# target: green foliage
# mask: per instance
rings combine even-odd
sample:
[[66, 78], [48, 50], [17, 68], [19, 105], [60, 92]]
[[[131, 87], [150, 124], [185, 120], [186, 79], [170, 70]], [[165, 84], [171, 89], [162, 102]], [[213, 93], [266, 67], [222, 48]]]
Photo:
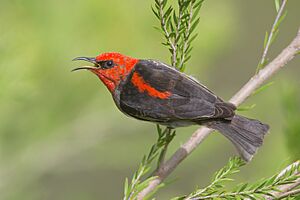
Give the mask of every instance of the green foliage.
[[[256, 68], [256, 73], [258, 73], [260, 69], [264, 68], [268, 63], [268, 59], [267, 56], [269, 49], [277, 37], [277, 36], [279, 32], [279, 27], [281, 23], [284, 19], [286, 17], [287, 11], [284, 12], [284, 15], [283, 13], [287, 0], [283, 0], [280, 5], [280, 3], [279, 0], [275, 0], [275, 6], [277, 13], [275, 20], [271, 29], [271, 31], [269, 35], [267, 31], [264, 38], [263, 49], [263, 53], [262, 57], [259, 62]], [[253, 92], [252, 95], [254, 95], [264, 90], [274, 83], [272, 82], [263, 85]]]
[[272, 85], [274, 84], [273, 80], [272, 82], [267, 83], [263, 85], [257, 89], [251, 94], [252, 96], [262, 92], [263, 91], [264, 91]]
[[234, 157], [229, 160], [228, 164], [218, 171], [215, 174], [212, 180], [210, 185], [209, 185], [205, 188], [201, 189], [197, 189], [193, 192], [187, 196], [185, 196], [178, 198], [174, 198], [174, 200], [177, 199], [191, 199], [208, 196], [217, 193], [220, 189], [224, 188], [223, 182], [228, 181], [232, 181], [232, 180], [229, 176], [235, 173], [239, 172], [239, 168], [245, 164], [245, 162], [241, 160], [241, 159], [237, 157]]
[[266, 32], [263, 45], [263, 53], [262, 57], [259, 62], [256, 69], [256, 73], [259, 73], [257, 72], [268, 64], [267, 52], [268, 54], [269, 49], [277, 37], [277, 36], [279, 32], [279, 27], [281, 23], [284, 19], [286, 17], [287, 11], [286, 11], [283, 13], [287, 0], [283, 0], [280, 5], [280, 3], [279, 0], [275, 0], [275, 6], [277, 13], [274, 23], [271, 29], [270, 34], [267, 33], [269, 32]]
[[279, 0], [275, 0], [275, 6], [277, 13], [279, 10], [280, 4]]
[[227, 165], [217, 172], [212, 180], [211, 184], [206, 187], [202, 189], [198, 189], [186, 196], [178, 197], [173, 198], [173, 200], [189, 200], [212, 199], [226, 199], [230, 200], [239, 199], [245, 199], [247, 198], [252, 200], [261, 199], [265, 199], [266, 196], [273, 197], [273, 192], [278, 192], [280, 186], [293, 183], [300, 178], [300, 166], [299, 162], [293, 165], [285, 171], [277, 174], [269, 178], [264, 179], [254, 184], [246, 183], [241, 184], [234, 188], [230, 191], [225, 190], [224, 182], [229, 181], [234, 181], [229, 176], [238, 172], [239, 172], [239, 168], [245, 164], [240, 158], [235, 157], [230, 159]]
[[[263, 53], [262, 57], [259, 62], [256, 68], [256, 73], [258, 73], [260, 69], [264, 68], [268, 63], [268, 59], [267, 56], [269, 49], [277, 37], [277, 36], [279, 32], [279, 27], [281, 23], [284, 19], [287, 13], [287, 11], [284, 12], [284, 14], [282, 14], [284, 10], [287, 0], [283, 0], [281, 4], [280, 4], [279, 0], [275, 0], [275, 6], [277, 13], [274, 23], [271, 30], [270, 35], [267, 31], [265, 34], [263, 45]], [[270, 82], [261, 86], [252, 93], [252, 95], [255, 95], [263, 91], [271, 86], [275, 82]], [[243, 111], [252, 109], [254, 107], [253, 105], [250, 107], [242, 108], [238, 108], [239, 111]]]
[[181, 71], [184, 71], [186, 62], [191, 58], [191, 54], [192, 48], [191, 44], [198, 34], [195, 34], [194, 32], [200, 20], [198, 16], [201, 7], [204, 0], [178, 0], [178, 10], [176, 11], [171, 5], [167, 6], [168, 0], [155, 0], [155, 4], [154, 8], [152, 7], [153, 12], [160, 22], [160, 28], [155, 28], [161, 31], [165, 38], [165, 42], [161, 43], [167, 47], [171, 53], [171, 63], [173, 67], [175, 67]]
[[255, 104], [253, 104], [249, 106], [241, 106], [237, 108], [237, 111], [248, 111], [252, 109], [257, 105]]
[[[175, 131], [170, 131], [170, 129], [166, 128], [163, 130], [157, 125], [158, 138], [156, 143], [151, 147], [150, 151], [147, 156], [144, 156], [137, 171], [134, 174], [132, 178], [130, 184], [129, 182], [127, 178], [126, 178], [124, 186], [124, 200], [136, 199], [137, 194], [143, 190], [149, 183], [152, 180], [157, 177], [153, 176], [149, 177], [144, 180], [142, 180], [147, 173], [148, 173], [151, 168], [151, 164], [154, 159], [158, 157], [160, 150], [161, 150], [167, 145], [168, 145], [175, 135]], [[160, 155], [158, 163], [162, 159]]]
[[149, 168], [151, 167], [147, 166], [147, 161], [145, 157], [144, 157], [138, 169], [134, 174], [130, 183], [129, 182], [127, 178], [126, 178], [124, 186], [124, 200], [131, 199], [135, 199], [137, 194], [144, 189], [153, 178], [155, 178], [156, 177], [151, 177], [141, 182], [141, 178], [151, 169]]

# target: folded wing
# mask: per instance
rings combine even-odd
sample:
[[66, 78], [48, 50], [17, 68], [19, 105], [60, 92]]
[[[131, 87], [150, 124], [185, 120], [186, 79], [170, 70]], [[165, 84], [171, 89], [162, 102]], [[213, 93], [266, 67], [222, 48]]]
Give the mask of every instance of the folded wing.
[[140, 119], [150, 121], [165, 123], [165, 122], [188, 121], [197, 121], [220, 118], [230, 118], [234, 116], [235, 106], [229, 103], [224, 102], [204, 86], [198, 82], [184, 74], [160, 62], [151, 60], [141, 60], [136, 65], [134, 69], [127, 79], [122, 85], [122, 91], [120, 95], [120, 109], [131, 116]]

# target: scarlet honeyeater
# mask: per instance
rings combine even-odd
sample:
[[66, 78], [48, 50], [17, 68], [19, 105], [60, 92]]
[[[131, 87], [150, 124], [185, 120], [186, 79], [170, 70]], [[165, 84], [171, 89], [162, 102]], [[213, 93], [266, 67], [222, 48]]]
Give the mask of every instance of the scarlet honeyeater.
[[225, 102], [204, 86], [194, 79], [159, 61], [144, 59], [138, 59], [123, 55], [119, 53], [104, 53], [94, 57], [78, 57], [73, 60], [83, 60], [94, 64], [94, 66], [85, 66], [74, 69], [75, 70], [86, 69], [97, 75], [106, 86], [111, 93], [115, 103], [120, 110], [127, 115], [140, 120], [148, 121], [163, 125], [172, 128], [197, 124], [206, 126], [217, 130], [225, 136], [234, 144], [242, 158], [247, 161], [251, 160], [257, 149], [262, 145], [264, 136], [268, 132], [269, 126], [257, 120], [248, 118], [235, 114], [236, 107], [233, 104]]

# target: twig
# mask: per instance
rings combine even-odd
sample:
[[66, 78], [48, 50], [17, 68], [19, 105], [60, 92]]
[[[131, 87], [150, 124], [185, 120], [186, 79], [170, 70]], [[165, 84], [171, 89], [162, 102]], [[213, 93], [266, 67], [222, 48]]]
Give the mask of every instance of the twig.
[[[244, 192], [239, 192], [225, 193], [220, 195], [220, 194], [213, 195], [209, 195], [204, 197], [200, 197], [190, 198], [189, 200], [198, 200], [209, 199], [220, 198], [230, 196], [235, 196], [243, 194], [247, 194], [249, 195], [254, 191], [248, 191]], [[296, 189], [294, 190], [288, 191], [277, 196], [276, 199], [280, 199], [290, 196], [292, 196], [300, 193], [300, 189]], [[271, 199], [275, 199], [276, 198], [269, 198]], [[268, 199], [267, 197], [266, 199]], [[189, 199], [185, 199], [187, 200]]]
[[[271, 62], [262, 69], [247, 82], [229, 101], [237, 106], [243, 102], [259, 87], [268, 79], [271, 77], [291, 60], [293, 59], [300, 49], [300, 30], [299, 28], [297, 35], [291, 43]], [[185, 143], [173, 154], [169, 160], [162, 164], [155, 174], [156, 178], [151, 181], [150, 182], [147, 188], [140, 192], [137, 199], [142, 199], [148, 194], [152, 191], [173, 171], [180, 163], [183, 160], [209, 135], [213, 130], [203, 127], [195, 131], [189, 140]]]
[[243, 192], [235, 192], [220, 194], [214, 194], [206, 196], [201, 197], [189, 198], [183, 200], [198, 200], [211, 199], [209, 200], [214, 199], [221, 199], [225, 197], [231, 196], [244, 195], [242, 194], [246, 195], [248, 194], [249, 196], [252, 192], [253, 194], [253, 191], [247, 191]]
[[[295, 194], [300, 193], [300, 192], [298, 189], [294, 191], [293, 189], [299, 186], [300, 184], [300, 178], [299, 178], [293, 182], [293, 183], [285, 185], [283, 185], [277, 188], [280, 190], [280, 191], [272, 193], [272, 194], [274, 197], [265, 196], [266, 200], [270, 200], [283, 198], [288, 196], [292, 194]], [[293, 163], [280, 172], [280, 173], [278, 176], [278, 178], [282, 176], [288, 171], [292, 168], [294, 167], [298, 167], [299, 169], [300, 161], [297, 161]], [[300, 171], [296, 171], [295, 174], [296, 175], [300, 176]]]
[[286, 197], [293, 196], [299, 194], [300, 194], [300, 188], [298, 189], [293, 190], [283, 193], [280, 197], [279, 195], [278, 199], [282, 199]]
[[175, 67], [176, 63], [177, 56], [175, 55], [177, 55], [177, 51], [176, 46], [171, 39], [169, 31], [168, 31], [166, 22], [164, 16], [163, 4], [161, 0], [157, 2], [159, 2], [159, 13], [161, 22], [161, 26], [165, 34], [165, 36], [172, 50], [172, 66]]
[[[199, 199], [200, 196], [203, 197], [203, 194], [207, 193], [212, 195], [205, 196], [205, 199], [212, 199], [213, 195], [215, 197], [212, 191], [218, 188], [219, 189], [223, 187], [222, 183], [226, 181], [232, 180], [232, 179], [228, 177], [231, 175], [239, 172], [239, 168], [245, 164], [247, 164], [245, 162], [240, 159], [242, 158], [234, 157], [232, 158], [231, 158], [228, 164], [218, 171], [216, 172], [214, 177], [212, 181], [209, 185], [202, 189], [197, 189], [196, 191], [185, 197], [184, 196], [184, 200], [190, 200]], [[233, 194], [232, 192], [231, 196]]]
[[175, 135], [175, 130], [173, 133], [171, 128], [166, 128], [164, 132], [165, 134], [165, 141], [166, 139], [164, 146], [163, 146], [159, 156], [157, 164], [157, 168], [155, 169], [159, 169], [161, 164], [164, 163], [165, 159], [165, 156], [167, 152], [168, 146], [173, 139]]
[[[185, 61], [185, 53], [184, 53], [187, 49], [188, 45], [188, 39], [189, 35], [186, 35], [185, 34], [185, 38], [186, 36], [183, 46], [182, 52], [180, 60], [180, 65], [179, 63], [178, 69], [180, 69], [181, 70]], [[186, 33], [187, 34], [190, 32], [192, 19], [193, 17], [193, 8], [194, 4], [192, 1], [190, 7], [191, 7], [187, 24]]]
[[172, 65], [173, 67], [177, 67], [177, 54], [178, 40], [180, 36], [179, 32], [180, 32], [181, 27], [181, 23], [183, 15], [183, 10], [181, 6], [179, 6], [178, 17], [178, 23], [176, 27], [176, 29], [174, 41], [174, 45], [175, 49], [173, 49], [172, 56]]
[[282, 13], [288, 0], [283, 0], [281, 5], [279, 9], [274, 22], [271, 29], [270, 34], [268, 37], [266, 44], [264, 44], [264, 50], [261, 58], [256, 71], [257, 73], [261, 68], [261, 67], [265, 65], [266, 59], [266, 57], [273, 40], [273, 36], [275, 32], [275, 36], [276, 38], [276, 33], [278, 29], [278, 25], [277, 25], [282, 15]]
[[[137, 185], [140, 180], [140, 179], [143, 174], [143, 170], [141, 170], [140, 173], [139, 172], [136, 178], [133, 183], [132, 182], [131, 189], [133, 189], [134, 189], [136, 185]], [[131, 200], [131, 198], [134, 194], [134, 192], [136, 191], [132, 190], [127, 199], [125, 200]]]

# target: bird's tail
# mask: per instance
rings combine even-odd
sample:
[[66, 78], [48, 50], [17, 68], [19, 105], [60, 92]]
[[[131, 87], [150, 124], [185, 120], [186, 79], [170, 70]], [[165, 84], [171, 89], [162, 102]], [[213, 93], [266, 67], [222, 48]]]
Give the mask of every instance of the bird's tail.
[[269, 126], [260, 122], [260, 121], [254, 119], [250, 119], [239, 115], [235, 115], [231, 121], [218, 121], [210, 122], [206, 124], [209, 128], [212, 128], [217, 130], [225, 136], [234, 144], [240, 155], [246, 162], [250, 161], [257, 150], [263, 143], [264, 135], [269, 131]]

